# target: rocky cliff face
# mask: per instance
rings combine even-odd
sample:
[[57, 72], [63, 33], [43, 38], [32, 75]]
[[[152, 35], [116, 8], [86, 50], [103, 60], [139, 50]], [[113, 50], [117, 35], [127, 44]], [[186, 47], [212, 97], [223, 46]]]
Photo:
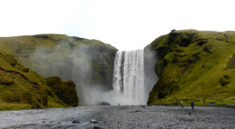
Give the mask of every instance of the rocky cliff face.
[[204, 105], [205, 104], [215, 104], [219, 105], [235, 103], [235, 70], [233, 66], [234, 65], [235, 43], [235, 32], [212, 32], [206, 31], [186, 30], [181, 31], [172, 31], [171, 33], [162, 36], [153, 41], [148, 47], [152, 49], [157, 53], [159, 61], [155, 64], [155, 71], [159, 78], [158, 82], [154, 86], [150, 94], [148, 102], [149, 105], [160, 104], [177, 104], [181, 100], [183, 100], [185, 104], [189, 104], [192, 100], [196, 101], [196, 104]]
[[77, 87], [77, 91], [79, 95], [81, 104], [90, 104], [83, 101], [86, 94], [85, 90], [88, 90], [88, 88], [97, 88], [101, 90], [108, 90], [112, 89], [112, 75], [114, 58], [116, 53], [117, 49], [111, 46], [112, 45], [105, 44], [97, 40], [91, 40], [75, 37], [70, 37], [65, 35], [49, 34], [42, 34], [44, 35], [25, 36], [4, 38], [0, 38], [0, 47], [6, 50], [15, 55], [20, 62], [29, 68], [33, 70], [41, 75], [45, 77], [55, 76], [59, 76], [64, 80], [73, 80]]

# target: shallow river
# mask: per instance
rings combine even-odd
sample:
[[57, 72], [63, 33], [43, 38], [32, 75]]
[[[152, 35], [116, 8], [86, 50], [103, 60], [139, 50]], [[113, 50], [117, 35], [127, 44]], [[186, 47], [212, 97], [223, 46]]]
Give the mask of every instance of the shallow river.
[[93, 128], [97, 129], [101, 128], [108, 129], [143, 129], [147, 128], [154, 129], [195, 128], [207, 128], [216, 129], [220, 128], [231, 129], [235, 129], [235, 108], [225, 107], [196, 107], [193, 111], [188, 107], [183, 108], [171, 106], [106, 106], [108, 107], [100, 106], [83, 106], [85, 107], [69, 108], [48, 109], [36, 110], [7, 111], [0, 111], [0, 128], [23, 128], [21, 129], [29, 128], [29, 129], [33, 128], [38, 129], [45, 128], [45, 129], [49, 128], [60, 129], [58, 128], [75, 129], [93, 129]]

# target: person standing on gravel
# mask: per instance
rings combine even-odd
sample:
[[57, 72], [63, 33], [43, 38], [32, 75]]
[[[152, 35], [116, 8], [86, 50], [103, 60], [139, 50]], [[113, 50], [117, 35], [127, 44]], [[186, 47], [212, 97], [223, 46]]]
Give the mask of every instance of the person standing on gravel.
[[191, 103], [192, 111], [194, 108], [194, 101], [192, 101]]

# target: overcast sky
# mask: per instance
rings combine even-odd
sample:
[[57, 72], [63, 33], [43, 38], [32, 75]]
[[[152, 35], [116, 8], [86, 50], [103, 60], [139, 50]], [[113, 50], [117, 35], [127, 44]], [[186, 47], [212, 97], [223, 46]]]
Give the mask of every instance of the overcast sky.
[[133, 50], [142, 48], [159, 36], [163, 34], [169, 33], [171, 29], [187, 29], [210, 30], [222, 31], [229, 30], [235, 30], [235, 2], [232, 0], [0, 0], [0, 37], [6, 36], [29, 35], [47, 33], [53, 33], [66, 34], [71, 36], [75, 36], [92, 39], [97, 39], [107, 43], [109, 43], [120, 50]]

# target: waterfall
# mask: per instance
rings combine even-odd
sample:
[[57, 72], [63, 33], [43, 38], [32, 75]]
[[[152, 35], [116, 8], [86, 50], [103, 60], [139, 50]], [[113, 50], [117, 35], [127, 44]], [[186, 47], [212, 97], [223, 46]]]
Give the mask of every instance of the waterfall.
[[116, 94], [121, 98], [119, 103], [125, 105], [145, 105], [147, 101], [148, 93], [146, 93], [146, 89], [144, 85], [144, 50], [137, 50], [135, 51], [118, 51], [116, 54], [114, 63], [113, 82], [113, 89]]

